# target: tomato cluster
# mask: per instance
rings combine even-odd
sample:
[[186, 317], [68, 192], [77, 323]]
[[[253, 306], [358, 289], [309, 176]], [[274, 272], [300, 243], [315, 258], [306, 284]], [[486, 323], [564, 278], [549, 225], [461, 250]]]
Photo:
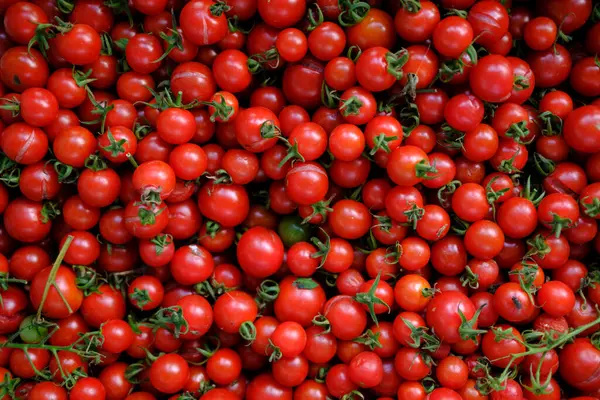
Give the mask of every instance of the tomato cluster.
[[591, 400], [600, 398], [600, 33], [600, 4], [587, 0], [1, 0], [0, 51], [0, 400], [276, 400], [521, 400]]

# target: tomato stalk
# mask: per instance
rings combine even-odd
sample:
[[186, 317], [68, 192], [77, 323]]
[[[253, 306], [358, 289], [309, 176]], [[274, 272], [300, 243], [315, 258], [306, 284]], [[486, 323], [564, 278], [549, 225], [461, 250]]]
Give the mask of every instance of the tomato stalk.
[[[28, 282], [25, 280], [15, 278], [11, 278], [9, 274], [5, 272], [0, 272], [0, 289], [3, 290], [7, 290], [8, 288], [9, 283], [27, 284]], [[1, 297], [0, 299], [0, 303], [2, 301]], [[1, 308], [1, 303], [0, 306]]]

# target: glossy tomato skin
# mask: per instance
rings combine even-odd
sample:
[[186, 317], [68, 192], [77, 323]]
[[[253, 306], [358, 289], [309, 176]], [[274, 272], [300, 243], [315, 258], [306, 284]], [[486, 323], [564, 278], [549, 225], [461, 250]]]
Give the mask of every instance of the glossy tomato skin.
[[450, 344], [458, 342], [460, 339], [459, 329], [462, 322], [458, 311], [460, 310], [468, 322], [475, 314], [475, 308], [470, 299], [458, 292], [453, 292], [443, 292], [435, 296], [428, 306], [426, 316], [427, 322], [441, 339], [443, 341]]
[[218, 42], [226, 36], [228, 30], [226, 17], [222, 9], [213, 13], [210, 8], [216, 5], [212, 0], [197, 0], [187, 4], [181, 11], [180, 20], [181, 28], [187, 39], [197, 46], [204, 46], [213, 44]]
[[564, 349], [560, 353], [560, 358], [559, 371], [564, 380], [577, 389], [584, 391], [592, 391], [597, 390], [600, 386], [600, 380], [596, 375], [590, 372], [597, 370], [600, 360], [600, 353], [591, 343], [588, 338], [577, 338], [573, 343], [566, 345]]
[[284, 254], [283, 244], [280, 238], [274, 231], [261, 227], [254, 227], [243, 234], [238, 243], [237, 250], [237, 254], [240, 266], [246, 273], [252, 276], [260, 278], [264, 278], [276, 272], [283, 261], [283, 252]]

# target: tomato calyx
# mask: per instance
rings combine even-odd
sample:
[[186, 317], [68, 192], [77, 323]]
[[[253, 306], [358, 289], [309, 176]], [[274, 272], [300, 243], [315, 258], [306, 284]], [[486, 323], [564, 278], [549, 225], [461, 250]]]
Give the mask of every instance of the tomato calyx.
[[104, 4], [112, 10], [115, 14], [120, 15], [126, 15], [131, 26], [133, 26], [133, 18], [132, 13], [129, 7], [129, 4], [127, 0], [104, 0]]
[[324, 230], [323, 232], [326, 238], [325, 243], [324, 243], [316, 237], [311, 238], [311, 243], [317, 247], [318, 251], [311, 254], [311, 258], [321, 258], [319, 266], [320, 269], [323, 266], [326, 260], [329, 253], [331, 247], [330, 244], [330, 238]]
[[106, 281], [100, 277], [95, 269], [87, 266], [79, 265], [73, 265], [72, 269], [73, 268], [76, 275], [76, 287], [81, 290], [86, 297], [94, 293], [99, 293], [99, 287]]
[[183, 314], [183, 309], [179, 306], [172, 306], [158, 309], [153, 316], [149, 319], [149, 323], [153, 325], [156, 329], [160, 327], [169, 330], [177, 339], [182, 334], [190, 333], [189, 325]]
[[[230, 175], [227, 171], [223, 169], [219, 169], [212, 175], [208, 174], [204, 175], [207, 179], [212, 180], [215, 185], [220, 184], [231, 184], [233, 181]], [[199, 183], [200, 178], [196, 181]]]
[[376, 348], [381, 348], [384, 346], [380, 343], [379, 339], [381, 334], [380, 332], [375, 333], [369, 328], [364, 334], [354, 339], [353, 342], [362, 344], [368, 347], [372, 352]]
[[552, 213], [552, 221], [547, 223], [547, 225], [551, 226], [551, 230], [555, 235], [556, 238], [559, 238], [563, 229], [567, 229], [573, 226], [574, 224], [570, 218], [562, 217], [556, 213]]
[[474, 328], [477, 323], [478, 318], [484, 306], [481, 307], [477, 309], [477, 310], [471, 319], [467, 320], [463, 312], [459, 309], [457, 310], [458, 314], [462, 321], [460, 326], [458, 330], [461, 340], [470, 340], [477, 341], [478, 335], [488, 332], [486, 330]]
[[455, 149], [462, 149], [464, 141], [465, 133], [456, 129], [452, 127], [446, 123], [443, 123], [441, 127], [443, 134], [442, 140], [440, 141], [440, 145], [450, 150]]
[[104, 132], [107, 114], [114, 109], [114, 105], [110, 104], [106, 101], [98, 102], [95, 97], [92, 91], [86, 85], [86, 90], [88, 94], [88, 98], [94, 107], [91, 113], [100, 117], [92, 121], [82, 121], [82, 124], [91, 125], [100, 124], [100, 132]]
[[552, 392], [551, 390], [548, 390], [548, 387], [551, 383], [553, 375], [551, 371], [547, 374], [546, 378], [542, 383], [541, 372], [541, 368], [544, 362], [539, 362], [535, 373], [534, 373], [531, 365], [529, 371], [530, 375], [529, 377], [530, 385], [522, 384], [522, 387], [532, 393], [538, 396], [548, 394]]
[[356, 390], [354, 390], [350, 392], [343, 395], [340, 399], [341, 400], [364, 400], [364, 395], [360, 392]]
[[[125, 371], [124, 376], [127, 381], [132, 384], [137, 384], [141, 383], [141, 379], [139, 375], [144, 371], [147, 367], [144, 362], [136, 362], [128, 365]], [[142, 347], [142, 349], [146, 352], [147, 356], [149, 354], [148, 350]]]
[[324, 80], [321, 87], [320, 99], [321, 97], [321, 102], [325, 107], [333, 109], [337, 107], [339, 103], [340, 99], [339, 94], [338, 96], [338, 91], [331, 88], [327, 85]]
[[280, 65], [281, 61], [279, 54], [276, 48], [272, 46], [272, 48], [264, 52], [251, 55], [248, 59], [247, 64], [249, 72], [253, 74], [256, 74], [265, 70], [266, 66], [268, 66], [273, 69], [275, 69]]
[[12, 377], [11, 374], [6, 373], [3, 378], [3, 379], [0, 383], [0, 398], [9, 398], [11, 399], [20, 397], [16, 394], [17, 388], [21, 382], [21, 378]]
[[452, 232], [456, 234], [456, 235], [463, 236], [465, 235], [470, 225], [469, 223], [463, 220], [456, 215], [452, 215], [452, 219], [453, 223], [451, 227]]
[[254, 324], [250, 321], [246, 321], [241, 324], [239, 329], [239, 333], [242, 338], [243, 339], [248, 342], [248, 345], [252, 343], [253, 343], [256, 338], [257, 332], [257, 330]]
[[537, 264], [524, 261], [521, 264], [521, 268], [509, 271], [509, 275], [516, 275], [518, 279], [521, 289], [527, 293], [532, 301], [532, 296], [538, 289], [535, 285], [535, 280], [538, 273], [539, 267]]
[[423, 218], [425, 214], [425, 210], [414, 203], [412, 203], [409, 207], [403, 214], [406, 215], [407, 219], [407, 223], [413, 227], [413, 229], [416, 229], [419, 220]]
[[255, 300], [260, 310], [264, 310], [268, 304], [276, 300], [280, 292], [280, 288], [277, 282], [269, 279], [265, 279], [267, 280], [262, 281], [257, 289], [257, 295]]
[[339, 108], [341, 114], [345, 117], [352, 115], [359, 115], [361, 107], [363, 106], [363, 102], [356, 96], [353, 96], [345, 100], [341, 100], [341, 104]]
[[224, 13], [231, 10], [231, 8], [226, 2], [219, 0], [216, 1], [216, 2], [209, 7], [210, 12], [214, 17], [218, 17], [222, 15]]
[[421, 4], [419, 0], [400, 0], [400, 5], [406, 10], [411, 13], [417, 13], [422, 9]]
[[535, 236], [527, 240], [527, 245], [530, 246], [530, 250], [526, 253], [526, 257], [536, 256], [543, 259], [551, 250], [546, 240], [542, 234], [538, 234]]
[[594, 218], [600, 215], [600, 197], [592, 197], [586, 196], [580, 200], [582, 205], [584, 209], [584, 213], [590, 217]]
[[18, 166], [18, 164], [11, 160], [2, 153], [0, 151], [0, 181], [5, 183], [9, 187], [18, 187], [19, 185], [21, 170]]
[[149, 241], [155, 245], [155, 255], [160, 256], [169, 245], [173, 243], [173, 239], [172, 235], [168, 234], [160, 234], [155, 237]]
[[513, 79], [513, 86], [514, 90], [518, 91], [525, 90], [529, 88], [530, 88], [530, 83], [529, 79], [525, 76], [521, 75], [515, 75]]
[[263, 122], [260, 127], [260, 133], [262, 138], [265, 139], [269, 139], [282, 136], [281, 135], [281, 131], [279, 127], [271, 120], [266, 120], [268, 121]]
[[412, 343], [408, 343], [409, 346], [413, 348], [433, 352], [437, 351], [441, 345], [441, 342], [435, 335], [428, 333], [428, 327], [416, 327], [412, 322], [402, 317], [401, 318], [404, 324], [409, 328], [411, 332], [410, 337], [412, 339]]
[[366, 16], [370, 9], [370, 5], [366, 2], [353, 0], [339, 0], [339, 6], [342, 11], [338, 16], [338, 21], [340, 25], [344, 27], [348, 27], [353, 26], [361, 22]]
[[416, 104], [411, 102], [405, 107], [400, 111], [400, 119], [402, 122], [402, 126], [404, 137], [408, 138], [413, 130], [420, 124], [420, 115], [418, 107]]
[[357, 302], [366, 305], [369, 313], [372, 319], [376, 326], [379, 326], [377, 317], [375, 311], [375, 305], [378, 304], [387, 307], [389, 313], [391, 312], [391, 308], [385, 301], [381, 299], [376, 296], [376, 291], [380, 281], [381, 277], [381, 270], [377, 276], [374, 280], [370, 288], [367, 292], [360, 292], [355, 295], [354, 298]]
[[519, 147], [509, 159], [502, 160], [497, 168], [499, 172], [503, 172], [508, 174], [512, 174], [516, 173], [521, 172], [519, 169], [514, 166], [514, 162], [521, 151]]
[[41, 213], [41, 217], [40, 219], [42, 223], [46, 223], [52, 220], [61, 214], [61, 212], [57, 204], [53, 202], [45, 202], [41, 210], [40, 215]]
[[526, 199], [530, 201], [537, 207], [537, 206], [545, 196], [545, 191], [542, 190], [541, 192], [536, 188], [532, 188], [531, 181], [531, 177], [528, 177], [527, 181], [521, 193], [521, 197]]
[[167, 48], [161, 56], [157, 59], [152, 62], [154, 63], [159, 62], [166, 58], [174, 49], [177, 49], [184, 52], [183, 42], [183, 38], [181, 34], [177, 29], [177, 19], [175, 15], [172, 10], [171, 15], [172, 15], [171, 28], [168, 29], [168, 34], [167, 32], [161, 31], [159, 35], [162, 40], [167, 44]]
[[563, 123], [562, 119], [550, 111], [541, 112], [538, 117], [541, 121], [542, 133], [545, 136], [557, 136], [562, 133]]
[[138, 216], [140, 220], [141, 225], [145, 226], [152, 225], [156, 224], [156, 217], [162, 213], [166, 208], [160, 208], [156, 209], [156, 207], [152, 206], [147, 206], [139, 202], [138, 205], [142, 205], [138, 209]]
[[396, 136], [388, 136], [382, 133], [378, 135], [373, 138], [374, 143], [373, 147], [369, 153], [370, 156], [374, 156], [378, 151], [383, 151], [387, 153], [392, 153], [388, 143], [400, 139]]
[[499, 376], [495, 377], [491, 375], [489, 364], [487, 362], [478, 360], [474, 371], [482, 371], [484, 375], [483, 377], [478, 377], [476, 383], [477, 390], [483, 395], [488, 395], [493, 392], [499, 392], [506, 389], [508, 380], [516, 377], [518, 372], [516, 368], [505, 368]]
[[152, 301], [150, 297], [149, 292], [145, 289], [134, 288], [134, 291], [128, 296], [132, 304], [137, 308], [141, 309]]
[[385, 57], [388, 65], [387, 72], [398, 80], [400, 80], [403, 76], [403, 71], [402, 69], [409, 60], [409, 54], [406, 49], [402, 49], [394, 53], [392, 52], [387, 52]]
[[556, 167], [556, 163], [540, 154], [536, 152], [534, 155], [534, 164], [537, 170], [541, 175], [546, 176], [550, 175], [554, 171]]
[[228, 288], [223, 284], [218, 282], [213, 278], [211, 278], [210, 281], [208, 280], [198, 283], [194, 287], [194, 291], [198, 294], [204, 297], [209, 297], [216, 301], [217, 297], [230, 290], [234, 290], [234, 288]]
[[73, 67], [72, 72], [72, 77], [78, 87], [87, 87], [88, 84], [93, 82], [97, 80], [98, 79], [92, 78], [90, 79], [91, 74], [94, 70], [90, 69], [86, 72], [85, 73]]
[[327, 334], [327, 333], [331, 332], [331, 325], [329, 321], [324, 315], [320, 314], [318, 314], [311, 321], [313, 325], [323, 328], [323, 331], [318, 334], [319, 335]]
[[296, 141], [292, 144], [288, 141], [282, 138], [280, 139], [284, 140], [288, 148], [286, 156], [279, 162], [278, 167], [281, 168], [289, 161], [292, 160], [292, 163], [297, 160], [298, 160], [304, 163], [305, 159], [299, 151], [298, 146], [298, 142]]
[[105, 146], [101, 146], [102, 149], [109, 153], [111, 157], [117, 157], [121, 154], [126, 152], [124, 145], [128, 141], [125, 139], [121, 139], [117, 141], [114, 137], [109, 126], [108, 126], [106, 134], [109, 141], [109, 145]]
[[465, 268], [465, 273], [461, 276], [460, 280], [462, 284], [463, 287], [469, 286], [467, 287], [474, 289], [478, 289], [480, 285], [479, 282], [479, 278], [478, 274], [474, 273], [469, 266], [468, 264]]
[[450, 200], [451, 196], [463, 183], [457, 180], [454, 180], [439, 188], [437, 192], [437, 197], [441, 205], [445, 208], [450, 207]]
[[527, 121], [520, 121], [510, 125], [510, 126], [506, 132], [506, 136], [514, 139], [518, 143], [527, 144], [531, 141], [523, 141], [523, 139], [529, 136], [530, 132], [527, 126]]
[[308, 10], [306, 16], [309, 23], [308, 27], [306, 28], [308, 32], [312, 31], [322, 24], [324, 21], [324, 16], [322, 11], [318, 3], [314, 3], [312, 8], [309, 4]]
[[227, 103], [225, 97], [221, 94], [217, 92], [216, 96], [220, 96], [220, 101], [214, 100], [207, 102], [202, 102], [202, 104], [206, 105], [213, 108], [214, 110], [210, 117], [210, 121], [213, 122], [217, 121], [222, 122], [226, 122], [230, 120], [234, 113], [234, 108]]
[[296, 278], [293, 283], [293, 285], [299, 289], [304, 290], [311, 290], [316, 288], [320, 285], [311, 278]]

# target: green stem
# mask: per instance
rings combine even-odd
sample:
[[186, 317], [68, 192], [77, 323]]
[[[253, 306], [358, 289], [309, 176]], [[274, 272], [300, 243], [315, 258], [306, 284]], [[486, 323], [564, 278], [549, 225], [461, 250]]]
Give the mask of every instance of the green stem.
[[48, 276], [48, 279], [45, 286], [41, 301], [37, 311], [36, 318], [39, 322], [41, 320], [42, 310], [50, 289], [51, 285], [53, 285], [59, 268], [74, 238], [72, 235], [68, 235], [64, 244], [61, 249], [59, 254], [56, 259]]

